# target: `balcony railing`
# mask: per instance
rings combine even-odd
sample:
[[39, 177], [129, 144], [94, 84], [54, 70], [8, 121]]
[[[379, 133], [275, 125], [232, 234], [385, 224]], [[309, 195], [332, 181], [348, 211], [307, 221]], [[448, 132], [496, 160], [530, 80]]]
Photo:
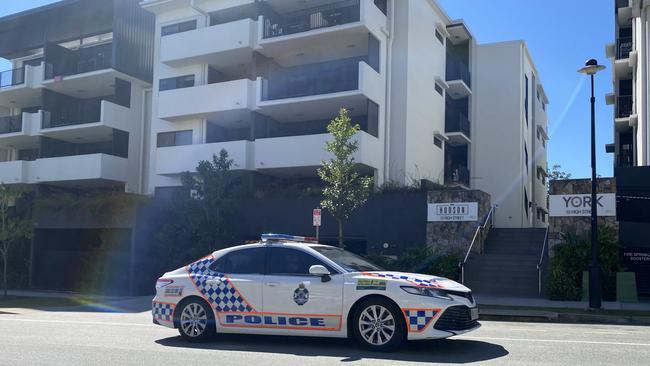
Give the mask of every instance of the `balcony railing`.
[[74, 58], [71, 60], [65, 60], [68, 62], [49, 62], [45, 64], [45, 79], [51, 79], [57, 76], [67, 76], [90, 72], [100, 70], [107, 69], [112, 67], [112, 44], [104, 44], [106, 45], [96, 46], [91, 49], [85, 49], [84, 57], [79, 57], [75, 62]]
[[446, 72], [447, 73], [446, 77], [446, 81], [460, 80], [464, 81], [467, 86], [471, 88], [471, 74], [467, 65], [463, 62], [459, 62], [449, 61], [447, 65]]
[[44, 129], [91, 123], [99, 122], [101, 118], [101, 100], [96, 100], [91, 103], [85, 103], [78, 108], [73, 109], [69, 108], [54, 109], [44, 112], [42, 122], [42, 128]]
[[262, 79], [262, 100], [265, 101], [333, 93], [358, 89], [359, 69], [359, 63], [362, 59], [356, 58], [319, 64], [301, 66], [284, 70], [276, 73], [267, 79]]
[[24, 83], [24, 67], [22, 68], [18, 68], [1, 72], [0, 73], [0, 88], [10, 87]]
[[633, 106], [633, 96], [620, 96], [617, 98], [616, 111], [616, 118], [624, 118], [628, 117], [632, 114]]
[[617, 59], [624, 59], [629, 58], [629, 54], [633, 49], [633, 38], [631, 37], [622, 37], [624, 38], [619, 38], [617, 41]]
[[316, 29], [335, 26], [360, 21], [360, 0], [347, 0], [331, 4], [283, 14], [277, 16], [265, 17], [264, 26], [264, 38], [270, 38], [304, 32]]
[[468, 168], [464, 166], [456, 166], [448, 171], [446, 175], [447, 183], [450, 184], [461, 184], [468, 187], [470, 186], [470, 172]]
[[448, 111], [445, 118], [445, 133], [454, 133], [459, 132], [464, 134], [468, 137], [470, 137], [470, 122], [467, 117], [462, 113], [458, 112]]
[[0, 134], [5, 134], [18, 132], [22, 131], [22, 115], [13, 115], [11, 116], [0, 117]]

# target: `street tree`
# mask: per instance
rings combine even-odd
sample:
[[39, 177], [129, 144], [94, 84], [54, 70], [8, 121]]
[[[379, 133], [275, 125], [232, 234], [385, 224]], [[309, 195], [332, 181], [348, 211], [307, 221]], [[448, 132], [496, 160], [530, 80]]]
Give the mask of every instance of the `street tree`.
[[318, 170], [318, 174], [324, 185], [321, 206], [329, 212], [335, 219], [338, 225], [338, 247], [344, 247], [343, 237], [343, 222], [349, 218], [350, 214], [360, 207], [364, 205], [367, 200], [373, 180], [372, 177], [363, 176], [357, 172], [355, 160], [353, 156], [358, 149], [358, 141], [353, 137], [361, 129], [357, 123], [353, 125], [346, 109], [342, 108], [338, 116], [329, 123], [327, 130], [331, 136], [331, 140], [325, 143], [325, 150], [333, 155], [329, 161], [323, 161], [321, 166]]
[[199, 162], [195, 172], [186, 172], [181, 175], [182, 190], [171, 199], [169, 213], [173, 218], [167, 222], [157, 236], [161, 246], [159, 252], [161, 259], [172, 258], [179, 263], [193, 259], [224, 246], [232, 241], [233, 237], [230, 228], [233, 224], [234, 203], [241, 195], [241, 180], [239, 175], [231, 171], [234, 161], [230, 159], [226, 150], [222, 149], [211, 161], [205, 160]]
[[562, 169], [561, 165], [557, 164], [554, 164], [551, 169], [547, 172], [549, 181], [550, 180], [566, 180], [571, 178], [571, 174], [560, 169]]
[[23, 243], [33, 236], [33, 224], [32, 220], [20, 216], [14, 211], [15, 202], [25, 194], [25, 191], [2, 184], [0, 184], [0, 255], [2, 256], [3, 268], [3, 282], [4, 296], [7, 296], [8, 288], [8, 269], [9, 253], [12, 246], [18, 243]]

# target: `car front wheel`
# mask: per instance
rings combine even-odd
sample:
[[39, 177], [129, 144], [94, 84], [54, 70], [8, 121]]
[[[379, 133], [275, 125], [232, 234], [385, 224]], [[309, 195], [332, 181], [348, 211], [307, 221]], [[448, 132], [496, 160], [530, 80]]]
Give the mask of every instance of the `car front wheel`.
[[365, 300], [357, 309], [354, 318], [354, 334], [358, 341], [366, 347], [372, 350], [379, 351], [385, 351], [392, 350], [403, 342], [405, 337], [405, 326], [404, 319], [398, 307], [387, 299], [377, 298]]
[[199, 342], [204, 341], [215, 335], [215, 328], [214, 317], [210, 308], [205, 302], [196, 300], [189, 300], [182, 308], [178, 320], [178, 329], [181, 336], [186, 340], [193, 342]]

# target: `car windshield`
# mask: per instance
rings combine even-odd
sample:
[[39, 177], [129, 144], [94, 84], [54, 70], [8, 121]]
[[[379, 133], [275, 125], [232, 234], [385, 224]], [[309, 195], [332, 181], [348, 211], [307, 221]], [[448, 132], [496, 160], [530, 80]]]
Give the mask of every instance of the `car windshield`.
[[312, 248], [325, 256], [346, 270], [352, 272], [375, 271], [380, 271], [382, 268], [363, 258], [350, 252], [339, 248], [323, 246], [312, 246]]

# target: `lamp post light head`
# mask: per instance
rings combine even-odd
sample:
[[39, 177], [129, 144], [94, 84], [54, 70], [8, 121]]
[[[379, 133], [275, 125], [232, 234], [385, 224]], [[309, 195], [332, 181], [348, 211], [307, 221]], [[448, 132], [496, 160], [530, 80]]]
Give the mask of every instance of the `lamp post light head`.
[[593, 59], [590, 59], [586, 62], [584, 67], [578, 70], [579, 73], [581, 73], [589, 75], [593, 75], [600, 71], [604, 70], [606, 67], [602, 65], [599, 65], [597, 60]]

